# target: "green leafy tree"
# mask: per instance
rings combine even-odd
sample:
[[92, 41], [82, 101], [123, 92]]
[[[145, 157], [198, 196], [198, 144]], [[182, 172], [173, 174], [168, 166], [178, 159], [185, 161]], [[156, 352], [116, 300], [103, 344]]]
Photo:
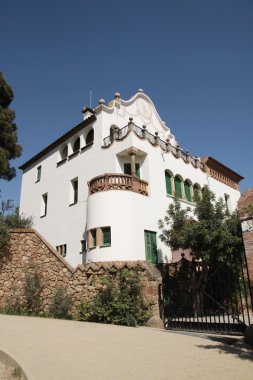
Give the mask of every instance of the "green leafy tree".
[[111, 271], [101, 279], [102, 288], [98, 293], [92, 303], [81, 302], [78, 311], [78, 319], [84, 321], [88, 321], [104, 323], [109, 323], [119, 325], [125, 325], [129, 326], [144, 325], [150, 316], [148, 306], [145, 301], [141, 292], [142, 286], [140, 280], [138, 267], [137, 269], [123, 269], [118, 272]]
[[49, 316], [56, 318], [63, 319], [71, 319], [71, 314], [70, 312], [73, 305], [73, 302], [72, 297], [70, 293], [68, 293], [66, 288], [56, 288], [49, 306]]
[[229, 213], [222, 199], [216, 200], [213, 192], [206, 185], [202, 190], [202, 196], [196, 199], [196, 206], [193, 212], [190, 208], [182, 209], [179, 199], [175, 199], [174, 204], [170, 204], [164, 219], [158, 222], [161, 231], [160, 238], [164, 243], [173, 249], [191, 249], [193, 257], [199, 257], [209, 262], [221, 262], [225, 260], [228, 255], [234, 254], [239, 252], [243, 252], [243, 242], [238, 212]]
[[17, 127], [14, 121], [15, 119], [15, 112], [9, 108], [9, 106], [13, 99], [14, 95], [12, 90], [9, 84], [5, 80], [2, 73], [0, 71], [0, 179], [11, 180], [16, 174], [16, 169], [10, 165], [10, 160], [14, 159], [20, 156], [22, 151], [22, 147], [17, 143]]
[[245, 211], [246, 211], [246, 212], [249, 216], [253, 217], [253, 203], [250, 203], [247, 207]]
[[38, 315], [41, 309], [42, 305], [41, 293], [43, 289], [42, 277], [41, 274], [40, 270], [38, 266], [35, 265], [31, 267], [28, 270], [25, 275], [24, 296], [25, 301], [24, 303], [25, 311], [29, 314], [31, 314]]
[[[201, 316], [205, 313], [209, 314], [213, 312], [212, 308], [220, 308], [233, 314], [237, 314], [238, 306], [248, 298], [248, 285], [244, 283], [245, 275], [245, 265], [244, 247], [239, 216], [237, 212], [229, 213], [222, 199], [216, 200], [213, 192], [206, 185], [202, 190], [202, 196], [197, 199], [194, 211], [189, 208], [182, 209], [180, 202], [176, 198], [174, 204], [169, 205], [165, 218], [159, 221], [159, 226], [161, 230], [160, 239], [173, 250], [184, 249], [190, 249], [194, 259], [202, 259], [202, 271], [191, 270], [195, 267], [190, 265], [188, 260], [182, 260], [180, 270], [172, 277], [165, 273], [163, 290], [166, 312], [173, 310], [179, 315], [197, 315]], [[171, 295], [169, 287], [178, 290]], [[203, 291], [211, 297], [203, 297]], [[216, 300], [210, 304], [210, 299]], [[229, 305], [226, 300], [230, 300]]]
[[32, 217], [26, 217], [21, 214], [20, 216], [19, 212], [19, 208], [14, 206], [11, 201], [6, 201], [8, 202], [3, 202], [1, 203], [0, 212], [0, 248], [2, 248], [8, 245], [9, 241], [10, 235], [8, 231], [11, 228], [31, 228], [33, 224], [33, 220]]

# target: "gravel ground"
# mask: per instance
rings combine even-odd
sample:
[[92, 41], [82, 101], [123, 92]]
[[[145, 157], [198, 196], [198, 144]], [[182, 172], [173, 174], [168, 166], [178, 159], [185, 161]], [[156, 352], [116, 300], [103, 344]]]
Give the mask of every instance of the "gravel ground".
[[25, 371], [29, 380], [158, 380], [239, 380], [253, 380], [253, 350], [248, 346], [244, 345], [241, 338], [209, 335], [179, 333], [143, 327], [137, 328], [60, 320], [0, 315], [0, 344], [2, 350], [6, 349]]

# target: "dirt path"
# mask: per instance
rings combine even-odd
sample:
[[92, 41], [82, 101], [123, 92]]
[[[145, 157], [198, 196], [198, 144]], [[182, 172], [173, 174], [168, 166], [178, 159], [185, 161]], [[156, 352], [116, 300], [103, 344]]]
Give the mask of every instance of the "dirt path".
[[212, 380], [216, 379], [223, 380], [253, 380], [253, 351], [243, 346], [239, 342], [233, 346], [228, 338], [225, 342], [223, 337], [212, 337], [207, 339], [203, 336], [194, 336], [146, 328], [135, 328], [70, 321], [0, 315], [0, 345], [2, 349], [6, 348], [19, 363], [19, 357], [22, 362], [21, 367], [30, 374], [29, 380], [119, 380], [123, 379], [140, 380]]

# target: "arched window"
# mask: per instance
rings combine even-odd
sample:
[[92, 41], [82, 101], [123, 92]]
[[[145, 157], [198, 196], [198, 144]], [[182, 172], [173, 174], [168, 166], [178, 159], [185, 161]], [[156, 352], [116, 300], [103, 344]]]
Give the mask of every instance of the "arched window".
[[199, 192], [201, 192], [200, 185], [198, 184], [194, 184], [193, 188], [194, 198], [195, 203], [196, 201], [196, 200], [200, 198], [201, 193]]
[[68, 146], [66, 145], [62, 148], [61, 153], [61, 159], [63, 160], [68, 157]]
[[86, 139], [86, 145], [87, 145], [93, 142], [94, 140], [94, 131], [92, 128], [88, 133]]
[[187, 201], [192, 202], [191, 187], [191, 185], [189, 181], [187, 179], [184, 183], [184, 187], [186, 199]]
[[80, 148], [80, 137], [78, 137], [75, 141], [73, 147], [73, 152], [75, 152], [79, 150]]
[[178, 176], [176, 176], [174, 181], [175, 183], [175, 190], [176, 194], [179, 199], [182, 199], [182, 181], [180, 177]]
[[165, 173], [165, 177], [166, 189], [166, 193], [169, 195], [173, 195], [172, 188], [172, 174], [166, 170]]

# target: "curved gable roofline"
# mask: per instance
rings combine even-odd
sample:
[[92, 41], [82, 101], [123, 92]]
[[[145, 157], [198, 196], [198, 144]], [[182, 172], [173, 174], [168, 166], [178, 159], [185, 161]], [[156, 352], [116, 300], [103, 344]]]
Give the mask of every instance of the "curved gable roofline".
[[140, 98], [143, 99], [149, 103], [152, 107], [156, 116], [160, 123], [163, 129], [166, 133], [170, 133], [170, 129], [164, 122], [161, 118], [153, 102], [150, 98], [150, 97], [145, 94], [142, 90], [139, 90], [135, 95], [130, 98], [130, 99], [126, 100], [119, 98], [119, 100], [115, 99], [108, 103], [113, 105], [110, 105], [101, 104], [93, 110], [97, 112], [101, 110], [102, 110], [108, 113], [113, 113], [115, 109], [116, 108], [115, 103], [119, 103], [123, 106], [127, 107], [133, 104], [136, 100]]

